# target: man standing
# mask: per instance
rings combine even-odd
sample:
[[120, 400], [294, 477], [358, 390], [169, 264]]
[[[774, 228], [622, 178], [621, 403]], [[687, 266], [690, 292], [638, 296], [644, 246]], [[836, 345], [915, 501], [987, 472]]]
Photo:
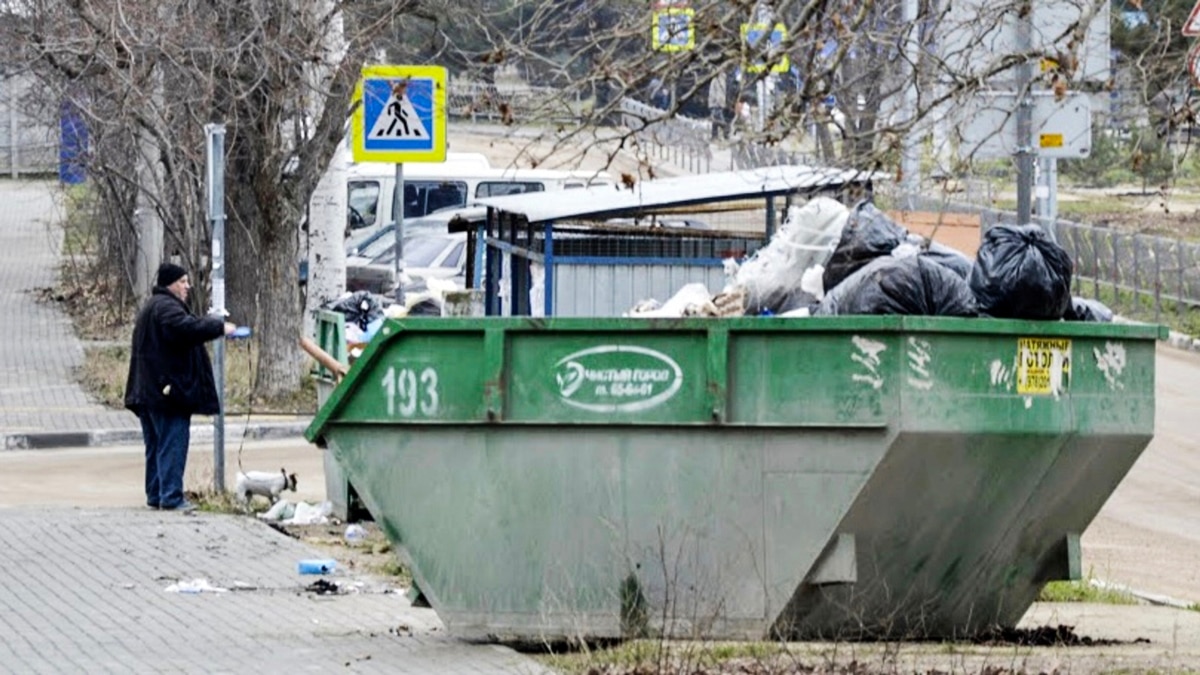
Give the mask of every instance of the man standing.
[[711, 132], [711, 139], [716, 140], [722, 136], [727, 138], [729, 134], [728, 121], [726, 117], [726, 101], [727, 95], [726, 78], [723, 72], [718, 71], [710, 82], [708, 93], [708, 104], [712, 127]]
[[186, 269], [171, 263], [162, 263], [157, 272], [156, 286], [138, 314], [132, 338], [130, 366], [125, 395], [125, 406], [137, 415], [141, 423], [145, 448], [145, 493], [148, 507], [187, 512], [195, 509], [183, 496], [183, 479], [190, 437], [190, 417], [194, 414], [217, 414], [219, 406], [211, 362], [203, 343], [233, 333], [235, 325], [219, 318], [194, 316], [186, 303], [191, 288]]

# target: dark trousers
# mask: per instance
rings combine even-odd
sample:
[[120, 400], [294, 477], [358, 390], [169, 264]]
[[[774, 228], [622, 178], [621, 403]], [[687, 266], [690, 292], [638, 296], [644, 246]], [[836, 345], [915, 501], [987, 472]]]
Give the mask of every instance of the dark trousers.
[[190, 435], [190, 415], [182, 415], [156, 411], [144, 411], [140, 417], [145, 447], [145, 489], [147, 505], [173, 509], [184, 502], [183, 487], [183, 478], [186, 465]]
[[729, 133], [724, 108], [718, 107], [709, 107], [711, 122], [711, 136], [712, 140], [716, 140], [720, 137], [728, 137]]

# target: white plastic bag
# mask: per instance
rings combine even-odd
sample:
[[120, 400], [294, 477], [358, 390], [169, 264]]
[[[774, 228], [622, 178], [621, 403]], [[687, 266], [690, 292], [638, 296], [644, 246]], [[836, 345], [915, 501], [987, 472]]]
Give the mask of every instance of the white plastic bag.
[[[659, 307], [638, 312], [632, 311], [626, 315], [635, 318], [676, 318], [704, 313], [706, 306], [711, 306], [712, 295], [704, 283], [697, 283], [686, 284], [673, 296]], [[710, 316], [717, 316], [716, 311], [714, 307]], [[637, 306], [644, 306], [645, 301]]]
[[752, 315], [766, 311], [777, 313], [791, 309], [798, 303], [797, 297], [805, 292], [803, 280], [806, 271], [827, 261], [836, 246], [849, 215], [849, 209], [836, 200], [825, 197], [816, 197], [803, 206], [790, 209], [786, 220], [767, 245], [757, 252], [737, 269], [733, 283], [746, 289], [748, 295], [747, 310]]

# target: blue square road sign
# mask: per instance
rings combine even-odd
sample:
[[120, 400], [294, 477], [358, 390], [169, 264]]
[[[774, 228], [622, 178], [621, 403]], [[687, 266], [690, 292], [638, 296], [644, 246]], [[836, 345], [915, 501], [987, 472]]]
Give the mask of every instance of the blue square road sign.
[[357, 104], [352, 120], [353, 157], [355, 161], [400, 162], [440, 162], [446, 159], [446, 70], [436, 66], [380, 66], [364, 67], [355, 95]]

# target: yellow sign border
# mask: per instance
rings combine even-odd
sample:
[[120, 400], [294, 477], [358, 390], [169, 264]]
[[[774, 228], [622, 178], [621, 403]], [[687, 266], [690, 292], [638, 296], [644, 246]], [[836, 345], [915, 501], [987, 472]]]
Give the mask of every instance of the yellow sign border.
[[[351, 119], [352, 154], [355, 162], [379, 162], [398, 163], [421, 162], [445, 162], [447, 150], [447, 71], [445, 67], [424, 65], [372, 65], [363, 67], [352, 98], [353, 112]], [[396, 80], [421, 79], [433, 81], [432, 98], [433, 115], [430, 133], [433, 147], [429, 150], [378, 150], [365, 148], [365, 112], [362, 102], [364, 81], [379, 79]]]
[[[749, 51], [748, 32], [756, 30], [761, 31], [767, 34], [768, 42], [770, 35], [777, 31], [781, 33], [781, 40], [787, 40], [787, 29], [785, 24], [777, 23], [773, 26], [763, 23], [742, 23], [741, 28], [742, 45], [745, 51]], [[790, 68], [790, 59], [785, 52], [780, 61], [770, 66], [771, 73], [787, 73]], [[745, 70], [750, 73], [760, 73], [766, 71], [768, 66], [764, 63], [753, 64], [745, 63]]]
[[[695, 37], [694, 10], [690, 8], [669, 8], [653, 12], [651, 29], [652, 47], [654, 51], [671, 52], [679, 52], [694, 49], [695, 45]], [[683, 45], [661, 42], [659, 36], [659, 18], [665, 15], [683, 15], [688, 17], [687, 28], [687, 42]]]

